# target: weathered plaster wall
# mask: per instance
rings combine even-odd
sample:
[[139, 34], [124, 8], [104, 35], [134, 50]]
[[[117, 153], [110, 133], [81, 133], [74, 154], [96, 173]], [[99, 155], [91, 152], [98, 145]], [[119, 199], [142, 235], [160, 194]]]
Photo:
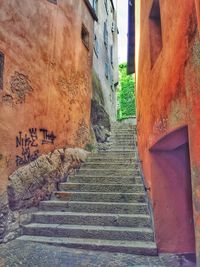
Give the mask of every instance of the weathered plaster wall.
[[[37, 1], [33, 0], [0, 1], [0, 50], [5, 55], [3, 83], [3, 88], [0, 92], [0, 195], [7, 190], [8, 176], [16, 169], [16, 156], [18, 156], [17, 165], [21, 165], [30, 159], [34, 159], [40, 155], [61, 147], [84, 147], [88, 140], [90, 119], [91, 81], [93, 29], [93, 20], [83, 0], [60, 0], [57, 5], [53, 4], [46, 0]], [[83, 23], [89, 32], [89, 51], [81, 40], [81, 31]]]
[[[136, 65], [137, 75], [137, 102], [138, 140], [140, 157], [142, 161], [147, 187], [150, 187], [150, 195], [152, 202], [154, 213], [156, 236], [159, 251], [166, 252], [194, 252], [194, 238], [178, 238], [177, 233], [185, 234], [183, 228], [190, 224], [190, 229], [192, 232], [192, 207], [186, 211], [183, 207], [183, 202], [177, 201], [181, 185], [186, 198], [189, 196], [189, 186], [192, 182], [193, 199], [194, 219], [196, 234], [196, 251], [200, 262], [200, 158], [200, 140], [199, 136], [200, 130], [200, 110], [199, 106], [200, 70], [200, 40], [197, 21], [199, 21], [199, 11], [198, 1], [164, 0], [160, 1], [162, 44], [162, 49], [154, 65], [152, 67], [151, 58], [151, 47], [157, 44], [156, 35], [154, 39], [150, 38], [150, 21], [149, 17], [153, 0], [141, 0], [140, 5], [140, 27], [136, 28], [136, 36], [139, 36], [136, 47], [140, 48], [137, 57]], [[161, 140], [170, 133], [184, 126], [188, 126], [189, 153], [187, 163], [192, 165], [189, 173], [186, 169], [185, 172], [178, 176], [184, 168], [182, 164], [187, 157], [187, 152], [184, 148], [181, 152], [177, 150], [180, 137], [173, 139], [176, 145], [173, 152], [171, 152], [172, 158], [167, 154], [162, 154], [158, 157], [151, 150]], [[182, 211], [180, 217], [176, 216], [178, 210]], [[177, 158], [177, 164], [173, 167], [173, 158], [174, 156], [174, 163]], [[173, 203], [179, 203], [175, 209]], [[162, 167], [157, 163], [162, 160]], [[190, 179], [190, 173], [191, 171], [191, 182], [186, 179]], [[176, 180], [181, 177], [182, 181]], [[186, 183], [184, 187], [182, 183]], [[174, 215], [170, 217], [168, 214]], [[195, 9], [195, 2], [197, 5]]]
[[[105, 1], [97, 1], [98, 5], [98, 13], [97, 11], [98, 22], [95, 22], [94, 28], [94, 32], [97, 38], [98, 48], [98, 52], [94, 49], [93, 63], [93, 67], [94, 71], [100, 80], [103, 93], [104, 101], [104, 106], [107, 113], [109, 114], [111, 121], [115, 121], [116, 119], [117, 106], [116, 101], [116, 94], [117, 86], [113, 86], [118, 83], [119, 78], [118, 75], [118, 41], [117, 16], [116, 7], [114, 10], [112, 5], [111, 0], [107, 0], [107, 10], [106, 12]], [[107, 46], [105, 45], [104, 30], [104, 25], [105, 21], [107, 24], [108, 38], [108, 42]], [[113, 64], [111, 64], [111, 46], [113, 46]], [[108, 77], [106, 77], [105, 72], [106, 72], [105, 67], [106, 62], [108, 66]], [[113, 31], [112, 28], [113, 24], [114, 26]]]

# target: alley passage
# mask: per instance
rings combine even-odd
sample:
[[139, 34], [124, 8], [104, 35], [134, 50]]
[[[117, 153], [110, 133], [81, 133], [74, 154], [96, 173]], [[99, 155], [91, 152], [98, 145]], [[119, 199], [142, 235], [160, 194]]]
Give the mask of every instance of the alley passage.
[[87, 161], [75, 175], [69, 177], [68, 181], [59, 185], [59, 191], [54, 193], [51, 200], [41, 202], [39, 211], [33, 214], [32, 219], [32, 223], [23, 226], [23, 235], [18, 240], [31, 241], [60, 245], [72, 248], [82, 248], [86, 249], [140, 254], [147, 255], [156, 255], [157, 251], [149, 213], [144, 190], [137, 160], [135, 155], [136, 143], [135, 141], [136, 133], [135, 127], [128, 124], [117, 123], [112, 126], [111, 146], [110, 150], [90, 155]]

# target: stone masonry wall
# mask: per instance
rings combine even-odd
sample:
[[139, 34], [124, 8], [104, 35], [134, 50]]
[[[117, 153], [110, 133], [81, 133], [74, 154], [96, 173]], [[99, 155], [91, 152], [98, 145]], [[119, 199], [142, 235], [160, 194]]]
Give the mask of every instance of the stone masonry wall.
[[0, 242], [6, 242], [14, 238], [20, 234], [20, 224], [30, 221], [31, 212], [38, 207], [40, 201], [50, 199], [52, 192], [57, 190], [58, 183], [66, 181], [69, 174], [74, 172], [86, 159], [89, 152], [78, 148], [73, 149], [69, 148], [67, 149], [58, 149], [45, 155], [41, 155], [38, 159], [25, 166], [21, 167], [9, 176], [8, 190], [4, 194], [0, 196]]

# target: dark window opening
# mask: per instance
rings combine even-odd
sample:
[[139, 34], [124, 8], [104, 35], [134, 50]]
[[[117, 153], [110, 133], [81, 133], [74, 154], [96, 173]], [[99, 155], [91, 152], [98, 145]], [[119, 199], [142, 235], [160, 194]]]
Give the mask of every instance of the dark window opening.
[[0, 54], [0, 90], [3, 90], [3, 80], [4, 66], [4, 55], [1, 51]]
[[111, 45], [110, 48], [110, 58], [112, 67], [114, 67], [114, 62], [113, 57], [114, 59], [113, 54], [113, 45]]
[[57, 0], [49, 0], [47, 1], [53, 4], [57, 5]]
[[104, 42], [106, 49], [108, 46], [108, 32], [107, 25], [107, 21], [105, 21], [104, 24]]
[[151, 68], [154, 65], [162, 49], [162, 31], [161, 24], [160, 5], [159, 0], [154, 0], [153, 3], [150, 14], [149, 19], [150, 40], [150, 48], [151, 64]]
[[98, 40], [96, 34], [94, 34], [94, 50], [97, 57], [98, 59], [99, 55], [99, 47]]
[[93, 8], [97, 16], [98, 12], [98, 0], [93, 0]]
[[107, 80], [109, 77], [109, 66], [107, 62], [105, 64], [105, 76]]
[[108, 1], [106, 0], [104, 0], [105, 10], [106, 8], [106, 12], [108, 15]]
[[89, 33], [87, 29], [83, 24], [82, 26], [81, 35], [82, 41], [86, 48], [89, 50]]

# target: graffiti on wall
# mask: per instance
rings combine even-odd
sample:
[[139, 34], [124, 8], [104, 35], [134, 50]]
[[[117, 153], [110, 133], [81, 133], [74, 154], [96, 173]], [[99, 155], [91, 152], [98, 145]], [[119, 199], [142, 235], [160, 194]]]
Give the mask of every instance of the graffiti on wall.
[[29, 163], [33, 161], [39, 157], [39, 145], [44, 145], [51, 144], [53, 145], [56, 138], [55, 133], [54, 135], [53, 131], [50, 132], [46, 129], [42, 128], [38, 130], [37, 128], [29, 128], [28, 133], [24, 133], [24, 134], [20, 131], [16, 137], [16, 147], [19, 152], [16, 156], [16, 166], [21, 166], [25, 164]]

